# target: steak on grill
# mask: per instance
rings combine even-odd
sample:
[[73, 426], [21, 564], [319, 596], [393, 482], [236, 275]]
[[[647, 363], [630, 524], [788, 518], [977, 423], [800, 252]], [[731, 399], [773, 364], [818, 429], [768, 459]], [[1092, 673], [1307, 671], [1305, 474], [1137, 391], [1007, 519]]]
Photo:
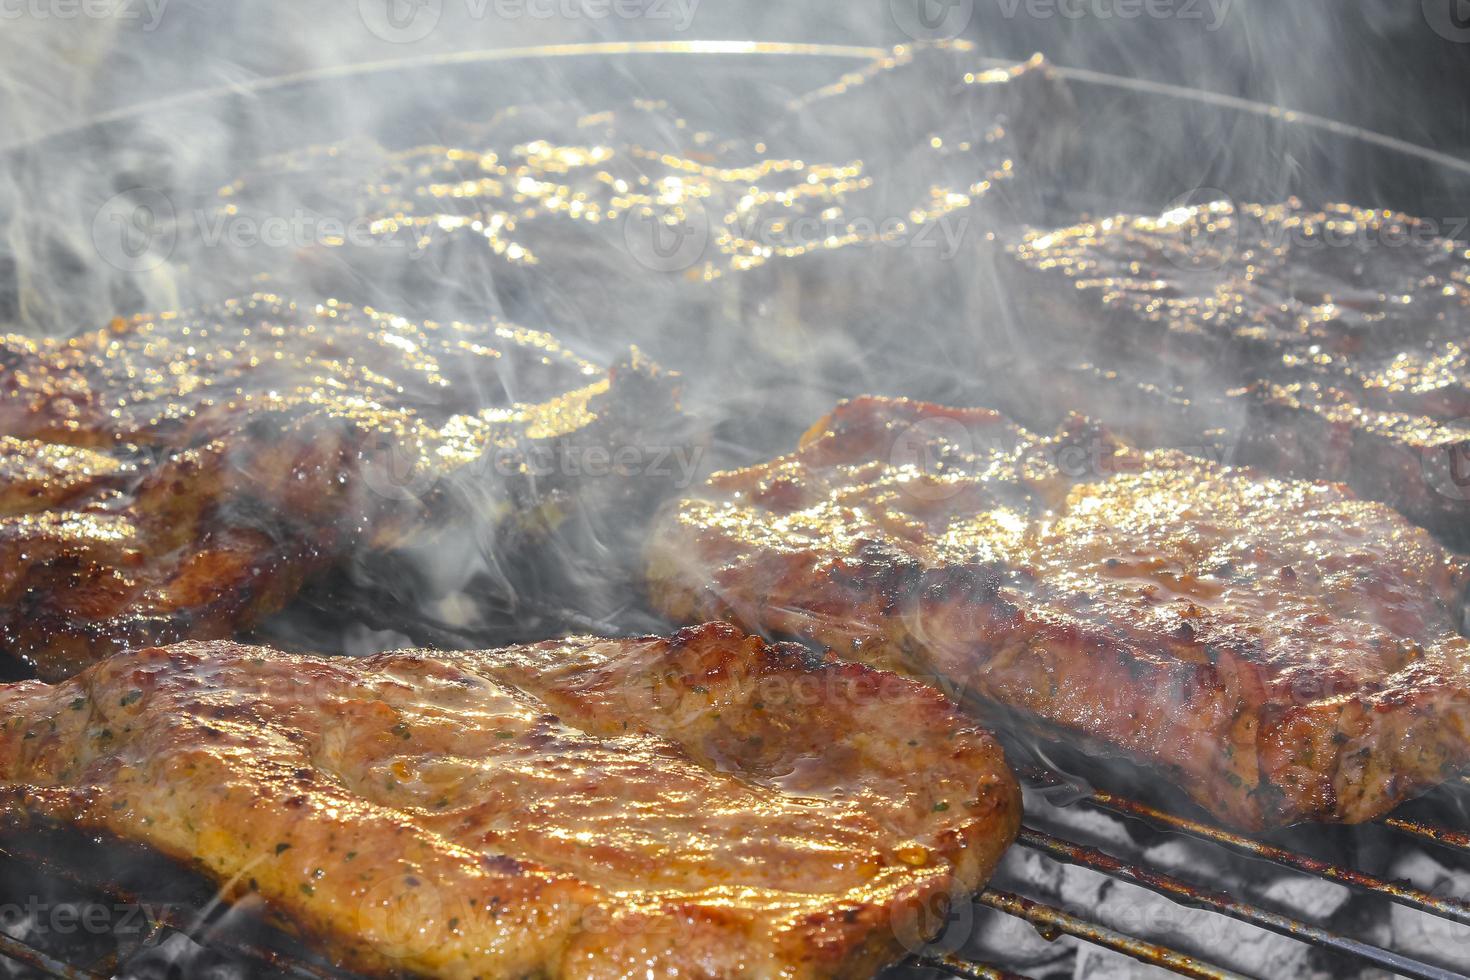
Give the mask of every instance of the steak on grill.
[[824, 662], [798, 645], [769, 646], [724, 624], [707, 624], [664, 638], [575, 638], [484, 652], [391, 652], [365, 659], [298, 656], [226, 642], [186, 643], [115, 656], [54, 687], [31, 681], [0, 688], [0, 802], [13, 821], [64, 824], [136, 841], [201, 868], [232, 898], [259, 895], [274, 918], [316, 937], [347, 966], [377, 973], [443, 977], [863, 977], [898, 956], [943, 904], [979, 888], [1019, 828], [1020, 794], [995, 741], [928, 687], [860, 665]]
[[[1296, 203], [1236, 206], [1223, 200], [1152, 217], [1121, 215], [1028, 235], [1015, 246], [1011, 294], [1038, 345], [996, 372], [998, 404], [1034, 425], [1071, 408], [1095, 414], [1136, 438], [1231, 453], [1234, 460], [1285, 475], [1346, 482], [1362, 496], [1387, 502], [1457, 546], [1470, 541], [1470, 245], [1440, 236], [1434, 224], [1402, 215], [1337, 204], [1314, 212]], [[1048, 397], [1060, 374], [1063, 395]]]
[[[381, 146], [353, 142], [301, 149], [265, 162], [220, 191], [220, 215], [282, 216], [294, 205], [334, 216], [362, 233], [277, 258], [291, 265], [281, 275], [311, 275], [313, 288], [329, 295], [427, 298], [455, 309], [504, 308], [515, 316], [591, 342], [611, 333], [637, 343], [670, 368], [692, 372], [721, 362], [698, 394], [715, 404], [733, 405], [731, 429], [794, 434], [846, 391], [888, 391], [894, 358], [932, 378], [970, 378], [963, 368], [939, 373], [927, 365], [965, 365], [985, 344], [962, 314], [974, 284], [972, 253], [999, 250], [992, 234], [1038, 197], [1071, 106], [1066, 88], [1040, 58], [1006, 69], [981, 70], [972, 44], [908, 45], [785, 105], [778, 85], [751, 90], [747, 118], [702, 120], [664, 102], [608, 103], [589, 113], [585, 104], [512, 106], [425, 145]], [[946, 323], [914, 320], [915, 308], [954, 312]], [[241, 252], [241, 273], [259, 273], [260, 249]], [[225, 249], [211, 248], [206, 258], [222, 262]]]
[[[510, 106], [484, 121], [456, 125], [445, 141], [400, 148], [353, 140], [271, 156], [218, 192], [220, 214], [263, 213], [306, 198], [362, 232], [320, 247], [390, 273], [414, 274], [406, 249], [441, 260], [458, 244], [494, 259], [496, 277], [539, 268], [565, 289], [567, 277], [596, 267], [633, 277], [644, 290], [663, 271], [699, 284], [804, 255], [879, 247], [905, 233], [888, 218], [922, 224], [964, 209], [1017, 177], [1018, 158], [1034, 155], [1041, 166], [1053, 112], [1067, 108], [1068, 95], [1041, 57], [1004, 69], [979, 70], [973, 46], [961, 41], [904, 46], [787, 104], [774, 103], [738, 134], [707, 130], [666, 102], [642, 99], [588, 113], [584, 105], [563, 103]], [[677, 257], [640, 254], [624, 219], [648, 213], [667, 226], [692, 225], [701, 246]], [[606, 281], [595, 288], [618, 289], [626, 284]]]
[[636, 357], [608, 372], [569, 352], [547, 335], [505, 324], [415, 323], [380, 312], [332, 303], [310, 309], [264, 294], [191, 312], [123, 320], [69, 340], [0, 337], [0, 548], [0, 650], [25, 659], [46, 678], [62, 677], [115, 650], [144, 643], [229, 636], [283, 606], [310, 576], [359, 554], [386, 553], [450, 519], [495, 530], [497, 547], [558, 514], [627, 497], [641, 507], [657, 490], [640, 479], [576, 480], [579, 451], [639, 446], [677, 415], [672, 381]]
[[1175, 450], [1139, 451], [1077, 417], [1051, 438], [1033, 435], [992, 411], [866, 397], [842, 405], [811, 429], [795, 453], [746, 469], [715, 474], [700, 496], [678, 502], [658, 521], [648, 560], [652, 596], [675, 619], [722, 616], [748, 627], [807, 637], [848, 656], [930, 679], [1000, 705], [1056, 735], [1154, 767], [1223, 819], [1248, 828], [1307, 820], [1355, 822], [1373, 818], [1470, 762], [1470, 643], [1457, 630], [1463, 570], [1430, 536], [1384, 505], [1359, 499], [1340, 485], [1272, 478], [1244, 468], [1225, 468]]

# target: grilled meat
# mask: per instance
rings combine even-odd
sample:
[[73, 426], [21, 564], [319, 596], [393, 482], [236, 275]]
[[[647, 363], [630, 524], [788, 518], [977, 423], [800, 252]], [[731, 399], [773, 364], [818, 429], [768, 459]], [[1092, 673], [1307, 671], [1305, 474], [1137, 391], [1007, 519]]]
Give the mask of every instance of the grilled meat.
[[55, 687], [27, 681], [0, 689], [0, 801], [14, 819], [70, 824], [145, 844], [204, 869], [233, 898], [257, 893], [276, 919], [321, 939], [344, 963], [363, 970], [441, 977], [864, 977], [917, 941], [915, 916], [980, 886], [1018, 830], [1020, 799], [996, 742], [925, 686], [858, 665], [825, 662], [796, 645], [768, 646], [723, 624], [708, 624], [662, 639], [571, 639], [485, 652], [392, 652], [365, 659], [296, 656], [227, 642], [181, 644], [116, 656]]
[[[353, 140], [272, 157], [218, 192], [222, 213], [253, 213], [307, 196], [361, 232], [333, 245], [346, 252], [386, 241], [402, 247], [375, 252], [408, 271], [403, 251], [432, 252], [459, 240], [501, 260], [500, 271], [550, 264], [559, 272], [593, 263], [639, 273], [693, 269], [690, 278], [709, 281], [808, 253], [877, 246], [902, 234], [887, 218], [923, 223], [963, 209], [1015, 175], [1016, 157], [1047, 135], [1030, 106], [1063, 100], [1058, 84], [1039, 57], [1010, 69], [975, 70], [973, 47], [961, 42], [904, 47], [785, 106], [773, 106], [750, 135], [734, 136], [701, 128], [667, 103], [644, 100], [592, 113], [570, 104], [511, 106], [486, 122], [458, 126], [450, 144], [391, 148]], [[624, 226], [628, 215], [650, 214], [666, 226], [692, 225], [702, 239], [677, 267], [639, 268], [627, 260], [669, 258], [638, 253]], [[875, 132], [875, 117], [891, 124]]]
[[[735, 408], [755, 429], [788, 426], [791, 436], [844, 392], [877, 390], [893, 376], [884, 359], [965, 362], [984, 344], [963, 315], [974, 279], [969, 253], [997, 248], [988, 238], [1038, 186], [1069, 108], [1065, 88], [1039, 59], [1014, 68], [979, 71], [973, 45], [909, 45], [786, 105], [754, 90], [749, 121], [713, 120], [730, 133], [665, 103], [613, 104], [589, 114], [584, 104], [516, 106], [447, 134], [442, 144], [391, 147], [351, 143], [303, 149], [267, 162], [220, 191], [221, 221], [238, 214], [268, 217], [301, 202], [355, 230], [341, 242], [277, 256], [329, 295], [360, 295], [365, 287], [469, 310], [500, 304], [513, 316], [551, 326], [566, 336], [626, 336], [673, 369], [694, 371], [716, 360], [727, 365], [699, 395]], [[912, 310], [954, 310], [952, 323], [913, 323]]]
[[[1285, 475], [1346, 482], [1362, 496], [1389, 503], [1454, 544], [1470, 544], [1470, 362], [1470, 247], [1439, 235], [1434, 225], [1405, 216], [1338, 205], [1313, 213], [1294, 202], [1272, 207], [1216, 202], [1152, 218], [1120, 216], [1029, 235], [1012, 250], [1021, 273], [1012, 292], [1041, 345], [1032, 370], [997, 372], [1039, 381], [1052, 374], [1044, 362], [1060, 357], [1077, 400], [1051, 399], [1053, 409], [1080, 408], [1180, 446], [1217, 447], [1239, 461]], [[1002, 403], [1038, 425], [1045, 415], [1027, 410], [1026, 383], [1000, 386], [1015, 397]], [[1136, 385], [1156, 387], [1169, 401], [1196, 405], [1185, 411], [1138, 403]]]
[[658, 418], [675, 415], [670, 383], [634, 359], [608, 374], [539, 333], [505, 325], [424, 324], [335, 304], [304, 310], [274, 297], [260, 296], [188, 313], [122, 321], [69, 340], [0, 339], [0, 474], [0, 649], [27, 660], [46, 678], [65, 676], [109, 652], [143, 643], [228, 636], [284, 605], [308, 577], [360, 553], [385, 553], [454, 518], [500, 531], [500, 544], [550, 515], [572, 511], [580, 490], [599, 499], [653, 497], [652, 486], [630, 478], [578, 482], [563, 461], [590, 447], [636, 446]]
[[1075, 417], [1052, 438], [1033, 435], [994, 412], [869, 397], [846, 403], [811, 429], [794, 455], [713, 477], [701, 496], [679, 502], [658, 524], [648, 563], [657, 605], [677, 619], [722, 615], [747, 626], [809, 637], [852, 657], [926, 677], [1002, 705], [1051, 732], [1154, 767], [1221, 818], [1247, 828], [1309, 820], [1356, 822], [1370, 819], [1470, 762], [1470, 643], [1457, 630], [1463, 571], [1429, 535], [1381, 504], [1358, 499], [1341, 485], [1270, 478], [1247, 469], [1222, 467], [1174, 450], [1141, 451], [1122, 444], [1105, 429]]

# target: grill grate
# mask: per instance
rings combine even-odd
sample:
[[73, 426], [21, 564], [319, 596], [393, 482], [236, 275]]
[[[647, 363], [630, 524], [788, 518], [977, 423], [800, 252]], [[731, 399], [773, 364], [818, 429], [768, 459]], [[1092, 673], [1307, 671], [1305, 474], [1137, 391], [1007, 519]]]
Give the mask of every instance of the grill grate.
[[106, 975], [66, 963], [13, 937], [0, 933], [0, 955], [31, 968], [46, 976], [60, 978], [64, 980], [105, 980]]
[[[1376, 967], [1394, 975], [1425, 980], [1465, 980], [1466, 974], [1339, 934], [1299, 918], [1273, 912], [1209, 888], [1190, 884], [1174, 876], [1124, 861], [1100, 849], [1074, 842], [1025, 824], [1016, 845], [1037, 852], [1054, 861], [1082, 866], [1117, 880], [1139, 886], [1185, 906], [1203, 908], [1330, 951], [1356, 965]], [[1211, 824], [1172, 813], [1120, 795], [1095, 788], [1076, 798], [1083, 804], [1284, 867], [1296, 873], [1345, 886], [1466, 927], [1464, 941], [1470, 945], [1470, 903], [1462, 898], [1436, 896], [1413, 886], [1389, 881]], [[1049, 938], [1062, 933], [1184, 976], [1200, 978], [1234, 978], [1236, 974], [1164, 945], [1113, 931], [1105, 926], [1008, 892], [989, 888], [975, 899], [981, 904], [1027, 920]], [[1394, 815], [1377, 822], [1385, 828], [1470, 855], [1470, 834]], [[951, 955], [916, 959], [917, 963], [960, 978], [1016, 976], [990, 964]], [[1037, 789], [1053, 789], [1067, 783], [1050, 770], [1032, 767], [1021, 773], [1024, 782]], [[1458, 779], [1448, 789], [1470, 785]]]
[[[1026, 920], [1047, 935], [1070, 935], [1197, 980], [1243, 980], [1239, 975], [1207, 964], [1196, 958], [1164, 946], [1130, 936], [1070, 914], [1051, 906], [1010, 893], [993, 889], [987, 889], [976, 898], [979, 903]], [[956, 958], [946, 958], [941, 965], [946, 970], [964, 962]]]
[[[1114, 880], [1142, 887], [1181, 906], [1202, 909], [1329, 951], [1342, 961], [1420, 980], [1467, 980], [1465, 974], [1329, 930], [1301, 915], [1286, 915], [1234, 897], [1219, 887], [1201, 886], [1044, 829], [1028, 819], [1016, 844], [1053, 862], [1082, 866]], [[1465, 927], [1465, 942], [1470, 945], [1470, 897], [1445, 897], [1259, 839], [1103, 789], [1080, 790], [1053, 769], [1034, 761], [1019, 770], [1023, 783], [1039, 792], [1067, 789], [1067, 802], [1106, 812], [1132, 826], [1180, 835], [1221, 851], [1267, 862], [1300, 876], [1338, 885]], [[73, 980], [117, 975], [139, 951], [180, 933], [236, 960], [303, 980], [341, 980], [345, 975], [289, 941], [273, 942], [215, 922], [203, 928], [208, 917], [200, 910], [164, 905], [148, 935], [110, 953], [106, 962], [71, 962], [0, 932], [0, 955], [24, 963], [37, 975]], [[1049, 940], [1066, 935], [1183, 976], [1211, 980], [1233, 980], [1241, 975], [1206, 961], [1201, 956], [1229, 957], [1223, 949], [1191, 954], [999, 887], [990, 887], [975, 897], [976, 905], [1023, 919]], [[495, 646], [507, 642], [504, 635], [452, 629], [421, 621], [404, 627], [401, 606], [388, 617], [382, 612], [397, 604], [332, 603], [333, 613], [371, 624], [382, 623], [409, 631], [417, 642], [453, 647]], [[122, 885], [13, 842], [0, 847], [0, 860], [17, 861], [62, 883], [123, 904], [145, 900]], [[1399, 814], [1377, 821], [1381, 829], [1470, 859], [1470, 833]], [[908, 965], [971, 980], [1028, 980], [1006, 967], [951, 953], [913, 956]], [[622, 625], [550, 608], [532, 610], [541, 618], [573, 631], [619, 635], [630, 631]], [[1470, 776], [1451, 781], [1444, 792], [1470, 793]]]
[[[1350, 961], [1418, 980], [1463, 980], [1464, 974], [1358, 940], [1182, 880], [1170, 874], [1132, 864], [1101, 850], [1025, 825], [1016, 845], [1060, 862], [1075, 864], [1153, 891], [1183, 905], [1203, 908], [1331, 951]], [[1192, 819], [1182, 817], [1112, 793], [1094, 789], [1079, 800], [1082, 804], [1140, 821], [1392, 901], [1467, 926], [1466, 941], [1470, 943], [1470, 904], [1458, 898], [1443, 898]], [[41, 975], [72, 980], [110, 976], [126, 965], [129, 956], [173, 933], [189, 936], [220, 952], [302, 980], [339, 980], [344, 974], [292, 951], [238, 936], [227, 929], [212, 930], [203, 938], [199, 924], [205, 918], [197, 911], [157, 905], [153, 929], [129, 949], [116, 950], [105, 963], [74, 963], [0, 933], [0, 955], [19, 961]], [[1129, 935], [1043, 902], [991, 887], [975, 897], [977, 904], [1026, 920], [1049, 939], [1067, 935], [1197, 980], [1233, 980], [1241, 975], [1140, 936]], [[20, 862], [63, 883], [123, 904], [147, 900], [115, 883], [90, 877], [83, 871], [11, 842], [0, 850], [0, 857]], [[1023, 976], [998, 966], [949, 954], [915, 957], [912, 963], [956, 977], [992, 980], [1024, 980]], [[1413, 836], [1438, 842], [1460, 836], [1460, 832], [1390, 816], [1379, 823], [1391, 828], [1411, 822]], [[1062, 784], [1059, 776], [1041, 769], [1023, 772], [1026, 783], [1042, 789]]]
[[216, 902], [202, 908], [173, 901], [159, 901], [138, 893], [116, 881], [88, 872], [86, 860], [58, 860], [44, 848], [28, 846], [25, 836], [0, 846], [0, 860], [42, 874], [77, 897], [97, 897], [119, 906], [137, 907], [146, 903], [149, 924], [146, 932], [84, 962], [71, 962], [16, 937], [0, 932], [0, 954], [27, 966], [40, 975], [71, 980], [103, 980], [118, 975], [139, 952], [156, 948], [169, 936], [182, 936], [234, 961], [256, 964], [280, 976], [304, 980], [347, 980], [346, 974], [310, 960], [304, 953], [244, 935], [244, 930], [231, 929], [211, 920], [210, 912], [222, 909]]

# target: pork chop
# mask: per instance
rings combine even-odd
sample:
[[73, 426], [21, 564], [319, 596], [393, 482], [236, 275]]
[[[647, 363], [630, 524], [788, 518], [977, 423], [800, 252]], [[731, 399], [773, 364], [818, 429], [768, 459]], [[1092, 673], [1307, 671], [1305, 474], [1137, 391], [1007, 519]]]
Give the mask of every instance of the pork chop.
[[[1139, 439], [1193, 448], [1219, 447], [1235, 460], [1282, 475], [1346, 482], [1362, 496], [1388, 503], [1457, 547], [1470, 542], [1470, 246], [1445, 234], [1464, 229], [1382, 210], [1335, 204], [1316, 211], [1293, 201], [1268, 206], [1216, 201], [1156, 215], [1116, 215], [1029, 233], [1011, 248], [1011, 296], [1029, 330], [1016, 356], [1033, 367], [998, 371], [1001, 406], [1038, 425], [1046, 415], [1029, 407], [1092, 412]], [[1160, 389], [1187, 410], [1136, 402], [1138, 384]], [[1068, 375], [1067, 398], [1045, 397], [1060, 363]]]
[[503, 323], [423, 323], [334, 302], [306, 309], [274, 296], [259, 295], [194, 311], [128, 319], [69, 339], [0, 338], [0, 650], [26, 660], [46, 679], [64, 676], [109, 653], [140, 644], [230, 636], [284, 605], [309, 578], [356, 556], [391, 552], [444, 525], [481, 529], [496, 548], [586, 501], [591, 506], [657, 498], [643, 472], [578, 479], [592, 449], [608, 459], [654, 440], [678, 416], [672, 380], [636, 355], [608, 371], [568, 351], [549, 335]]
[[1470, 642], [1458, 632], [1464, 569], [1433, 538], [1384, 505], [1359, 499], [1342, 485], [1273, 478], [1249, 469], [1224, 467], [1175, 450], [1142, 451], [1123, 444], [1105, 429], [1075, 418], [1053, 437], [1035, 436], [993, 411], [867, 397], [843, 404], [810, 430], [795, 453], [750, 468], [716, 474], [697, 496], [678, 502], [659, 520], [648, 558], [654, 602], [675, 619], [723, 616], [748, 627], [807, 637], [860, 660], [922, 676], [1005, 707], [1053, 734], [1151, 766], [1224, 820], [1251, 828], [1307, 820], [1354, 822], [1372, 819], [1470, 762]]
[[148, 845], [215, 877], [227, 898], [258, 895], [276, 920], [318, 938], [345, 965], [370, 972], [439, 977], [864, 977], [923, 940], [916, 930], [937, 907], [979, 888], [1018, 829], [1021, 799], [996, 742], [930, 688], [862, 665], [828, 662], [793, 644], [769, 646], [724, 624], [707, 624], [665, 638], [571, 639], [483, 652], [391, 652], [364, 659], [298, 656], [226, 642], [186, 643], [115, 656], [54, 687], [28, 681], [0, 688], [0, 803], [12, 818], [80, 827]]

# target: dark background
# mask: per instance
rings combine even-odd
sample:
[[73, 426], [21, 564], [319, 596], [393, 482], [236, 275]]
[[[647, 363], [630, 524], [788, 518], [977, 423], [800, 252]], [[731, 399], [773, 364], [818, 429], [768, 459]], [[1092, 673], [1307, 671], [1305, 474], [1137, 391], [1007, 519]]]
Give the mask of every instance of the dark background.
[[[0, 22], [0, 143], [8, 143], [99, 112], [197, 89], [344, 63], [418, 57], [440, 52], [565, 41], [704, 38], [779, 40], [889, 45], [909, 40], [899, 24], [917, 0], [696, 0], [692, 19], [682, 32], [666, 17], [498, 16], [482, 2], [468, 15], [469, 0], [442, 0], [440, 26], [428, 37], [406, 44], [385, 43], [365, 29], [357, 0], [255, 0], [167, 0], [155, 24], [147, 26], [143, 0], [113, 0], [133, 15], [107, 21], [14, 15]], [[1045, 0], [948, 0], [970, 11], [963, 32], [988, 54], [1017, 59], [1039, 50], [1060, 64], [1197, 87], [1322, 114], [1463, 156], [1470, 155], [1470, 0], [1224, 0], [1219, 25], [1213, 25], [1209, 0], [1157, 0], [1167, 16], [1118, 17], [1118, 0], [1062, 0], [1072, 18]], [[547, 0], [556, 10], [583, 0]], [[43, 5], [63, 0], [12, 0]]]
[[[0, 164], [0, 326], [25, 332], [68, 333], [127, 310], [175, 308], [204, 272], [165, 265], [136, 276], [104, 261], [95, 240], [106, 199], [141, 185], [214, 190], [256, 159], [233, 144], [242, 132], [268, 131], [278, 146], [294, 148], [373, 131], [389, 100], [404, 114], [432, 118], [442, 93], [395, 88], [377, 103], [363, 80], [314, 87], [322, 102], [302, 105], [289, 125], [272, 102], [246, 87], [259, 80], [353, 65], [427, 61], [460, 53], [558, 43], [617, 41], [767, 40], [847, 44], [880, 51], [915, 39], [918, 3], [988, 56], [1015, 61], [1040, 51], [1055, 64], [1309, 111], [1470, 161], [1470, 0], [541, 0], [0, 0], [0, 147], [30, 146]], [[1139, 99], [1140, 110], [1096, 109], [1084, 123], [1088, 154], [1068, 162], [1070, 178], [1056, 184], [1066, 216], [1098, 209], [1152, 211], [1202, 188], [1257, 201], [1276, 201], [1293, 193], [1411, 211], [1458, 237], [1470, 226], [1470, 169], [1380, 150], [1360, 154], [1369, 142], [1326, 137], [1320, 127], [1292, 127], [1291, 139], [1252, 142], [1247, 134], [1267, 127], [1230, 128], [1228, 116], [1195, 100]], [[388, 4], [431, 4], [431, 29], [409, 41], [373, 32]], [[112, 127], [78, 129], [74, 135], [126, 129], [120, 152], [72, 139], [37, 139], [125, 109], [140, 109]], [[600, 91], [586, 91], [552, 59], [526, 69], [565, 83], [551, 95], [603, 110]], [[737, 110], [763, 79], [742, 77], [719, 91]], [[184, 101], [185, 110], [170, 112], [148, 104], [221, 88], [240, 96]], [[1220, 170], [1255, 175], [1248, 187], [1222, 182]], [[461, 93], [459, 116], [478, 111], [474, 89]], [[415, 72], [363, 73], [387, 86]], [[451, 73], [417, 72], [421, 85]], [[1107, 177], [1107, 188], [1093, 188], [1083, 177]]]

